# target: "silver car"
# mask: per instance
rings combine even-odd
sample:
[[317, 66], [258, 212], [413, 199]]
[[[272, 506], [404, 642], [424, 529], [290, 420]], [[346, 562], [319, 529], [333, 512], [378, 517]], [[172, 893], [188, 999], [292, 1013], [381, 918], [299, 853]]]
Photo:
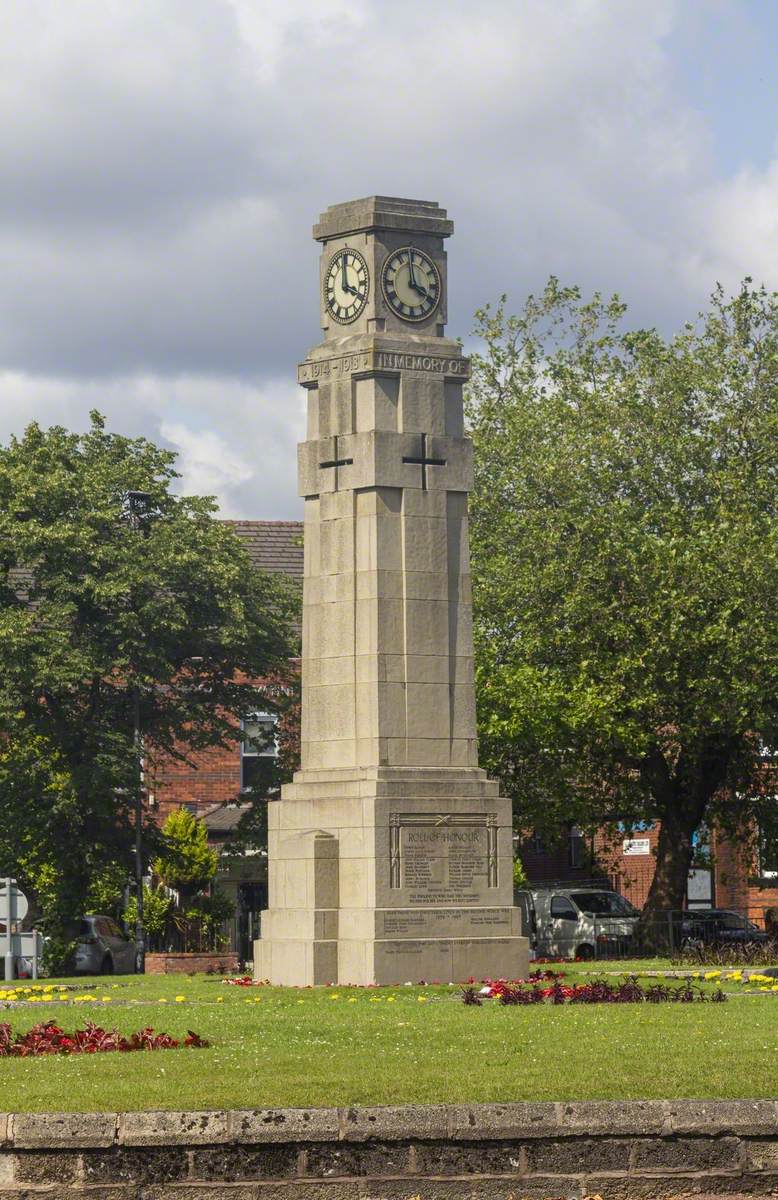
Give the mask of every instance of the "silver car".
[[82, 919], [76, 948], [75, 969], [77, 973], [98, 974], [126, 974], [135, 972], [135, 944], [111, 917], [90, 914]]

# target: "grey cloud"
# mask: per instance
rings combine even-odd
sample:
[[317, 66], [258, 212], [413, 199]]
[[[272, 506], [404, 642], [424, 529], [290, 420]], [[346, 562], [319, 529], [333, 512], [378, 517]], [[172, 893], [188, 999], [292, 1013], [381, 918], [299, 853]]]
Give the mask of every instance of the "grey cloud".
[[[778, 186], [771, 172], [732, 187], [716, 178], [705, 120], [678, 97], [666, 44], [683, 11], [678, 2], [547, 0], [431, 0], [425, 5], [402, 0], [163, 0], [9, 0], [0, 63], [0, 367], [0, 429], [19, 428], [23, 412], [38, 411], [77, 425], [94, 400], [123, 426], [163, 438], [162, 427], [179, 432], [193, 474], [205, 478], [208, 453], [234, 463], [235, 480], [219, 484], [230, 511], [269, 516], [294, 509], [294, 461], [285, 462], [289, 487], [275, 467], [299, 430], [299, 404], [290, 400], [295, 363], [318, 338], [317, 253], [309, 229], [323, 207], [374, 191], [436, 199], [449, 208], [458, 230], [450, 246], [450, 333], [468, 336], [475, 307], [507, 290], [516, 305], [552, 271], [587, 288], [622, 292], [638, 321], [672, 327], [702, 303], [717, 274], [758, 273], [753, 238], [727, 236], [728, 223], [748, 226], [748, 199], [756, 194], [766, 215]], [[14, 409], [9, 380], [25, 394]]]

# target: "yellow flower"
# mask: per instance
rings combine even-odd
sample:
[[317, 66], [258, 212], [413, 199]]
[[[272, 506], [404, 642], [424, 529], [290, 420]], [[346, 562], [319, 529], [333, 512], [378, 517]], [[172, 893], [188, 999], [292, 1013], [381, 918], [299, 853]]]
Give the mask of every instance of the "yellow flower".
[[222, 996], [218, 996], [216, 1002], [219, 1003], [223, 1003], [224, 1001], [224, 997]]
[[175, 998], [175, 1002], [184, 1002], [187, 998], [183, 995], [177, 995]]
[[339, 998], [339, 994], [335, 993], [331, 994], [330, 993], [329, 999], [332, 1000], [338, 1000]]
[[428, 999], [424, 996], [420, 995], [417, 999], [419, 1003], [423, 1003]]
[[106, 1003], [110, 1003], [112, 998], [107, 995], [105, 995], [101, 997], [102, 1002]]
[[349, 997], [348, 1000], [349, 1003], [355, 1003], [357, 1002], [357, 998], [355, 997]]
[[159, 1003], [167, 1003], [167, 998], [163, 997], [159, 999]]
[[387, 997], [387, 1003], [395, 1002], [396, 998], [395, 996], [391, 996]]

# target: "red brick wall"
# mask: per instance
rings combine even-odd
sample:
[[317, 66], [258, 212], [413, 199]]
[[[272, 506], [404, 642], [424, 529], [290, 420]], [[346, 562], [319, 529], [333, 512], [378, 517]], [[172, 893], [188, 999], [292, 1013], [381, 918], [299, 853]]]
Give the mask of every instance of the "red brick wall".
[[[594, 847], [596, 858], [608, 876], [613, 879], [616, 889], [636, 907], [641, 908], [645, 903], [655, 871], [655, 853], [659, 835], [659, 824], [647, 829], [619, 833], [611, 838], [603, 831], [598, 831], [594, 839]], [[623, 853], [625, 840], [649, 840], [649, 854], [631, 855]]]
[[159, 759], [147, 775], [147, 792], [150, 809], [161, 824], [170, 812], [184, 805], [193, 806], [196, 811], [204, 811], [220, 803], [237, 799], [241, 785], [241, 746], [237, 743], [227, 748], [213, 748], [189, 754], [191, 765], [166, 756]]
[[778, 878], [775, 882], [775, 886], [760, 888], [751, 881], [753, 877], [752, 853], [745, 839], [741, 842], [714, 835], [713, 845], [716, 867], [716, 904], [720, 907], [729, 907], [741, 910], [747, 910], [752, 918], [761, 925], [765, 909], [778, 905]]
[[239, 967], [238, 954], [229, 951], [210, 953], [147, 953], [145, 957], [145, 974], [180, 974], [213, 973], [225, 974], [236, 973]]

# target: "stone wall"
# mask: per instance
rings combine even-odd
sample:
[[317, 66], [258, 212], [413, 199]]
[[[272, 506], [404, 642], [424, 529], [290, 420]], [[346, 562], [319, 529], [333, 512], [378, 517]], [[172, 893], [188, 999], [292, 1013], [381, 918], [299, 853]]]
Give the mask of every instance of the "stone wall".
[[88, 1198], [95, 1200], [273, 1200], [401, 1200], [419, 1195], [423, 1200], [497, 1200], [583, 1196], [599, 1192], [606, 1200], [746, 1193], [765, 1196], [778, 1191], [778, 1101], [665, 1101], [661, 1102], [540, 1103], [346, 1109], [300, 1109], [217, 1112], [135, 1112], [120, 1114], [0, 1114], [0, 1200]]
[[148, 952], [145, 957], [145, 974], [188, 974], [203, 973], [227, 975], [236, 973], [239, 968], [239, 957], [236, 952], [225, 951], [211, 953], [169, 952]]

